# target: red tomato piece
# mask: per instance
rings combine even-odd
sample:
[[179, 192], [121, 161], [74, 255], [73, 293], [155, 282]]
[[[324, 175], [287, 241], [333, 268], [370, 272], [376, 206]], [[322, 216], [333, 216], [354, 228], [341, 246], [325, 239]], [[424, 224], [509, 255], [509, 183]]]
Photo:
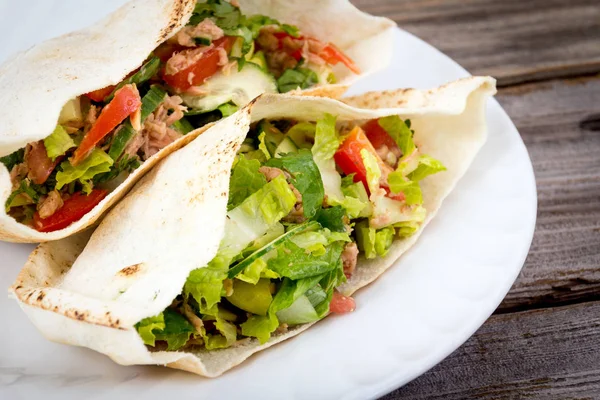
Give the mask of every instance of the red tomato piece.
[[90, 211], [105, 198], [108, 193], [106, 190], [94, 189], [88, 196], [80, 192], [76, 193], [64, 202], [63, 206], [52, 215], [50, 217], [42, 219], [37, 211], [34, 215], [33, 222], [34, 229], [41, 232], [50, 232], [62, 229], [79, 220]]
[[82, 161], [97, 144], [116, 127], [128, 117], [137, 111], [141, 106], [141, 99], [138, 91], [135, 85], [125, 85], [116, 92], [114, 97], [109, 104], [103, 108], [96, 122], [85, 136], [77, 149], [75, 151], [71, 163], [75, 165]]
[[208, 78], [215, 74], [221, 68], [218, 64], [220, 59], [218, 48], [222, 48], [229, 53], [236, 38], [227, 36], [212, 42], [214, 47], [204, 52], [198, 61], [186, 68], [171, 75], [167, 74], [163, 72], [162, 77], [165, 82], [170, 86], [183, 91], [187, 91], [190, 87], [200, 85]]
[[332, 299], [330, 303], [330, 312], [340, 314], [348, 313], [354, 311], [356, 308], [355, 302], [353, 298], [345, 296], [334, 290], [333, 294]]
[[62, 157], [59, 157], [53, 161], [48, 157], [45, 145], [43, 140], [31, 143], [25, 154], [25, 161], [28, 167], [28, 176], [35, 184], [44, 184], [55, 168], [61, 161]]
[[362, 129], [364, 130], [369, 140], [374, 148], [378, 149], [386, 145], [389, 150], [394, 151], [401, 153], [400, 149], [395, 141], [379, 124], [377, 119], [373, 119], [363, 125]]
[[387, 176], [393, 171], [391, 167], [384, 163], [379, 156], [363, 130], [359, 127], [355, 127], [341, 145], [335, 154], [334, 159], [336, 163], [346, 175], [354, 174], [354, 182], [362, 182], [369, 193], [366, 170], [361, 154], [361, 150], [365, 149], [371, 153], [376, 159], [383, 175], [379, 185], [387, 192], [389, 198], [396, 200], [403, 201], [405, 197], [402, 193], [396, 194], [391, 193], [387, 180]]
[[92, 100], [96, 102], [102, 102], [107, 96], [111, 94], [114, 89], [115, 89], [116, 85], [112, 85], [107, 87], [90, 92], [85, 94], [85, 96]]
[[353, 61], [332, 43], [328, 43], [321, 51], [318, 55], [328, 63], [328, 64], [335, 65], [339, 62], [342, 62], [349, 69], [356, 74], [360, 74], [360, 70]]

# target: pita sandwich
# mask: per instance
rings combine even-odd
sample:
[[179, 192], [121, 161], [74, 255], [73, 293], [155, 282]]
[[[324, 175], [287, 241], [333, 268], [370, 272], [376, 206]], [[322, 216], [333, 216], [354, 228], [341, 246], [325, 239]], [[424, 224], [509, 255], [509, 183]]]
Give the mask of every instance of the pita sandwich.
[[208, 377], [217, 377], [257, 352], [298, 334], [331, 313], [349, 313], [359, 306], [350, 295], [376, 279], [413, 245], [473, 160], [486, 139], [485, 101], [495, 93], [495, 81], [488, 77], [471, 77], [431, 90], [403, 90], [373, 93], [346, 99], [347, 104], [332, 99], [283, 95], [264, 95], [236, 113], [214, 125], [189, 144], [158, 163], [106, 217], [93, 233], [89, 231], [55, 242], [43, 243], [34, 251], [10, 291], [36, 327], [52, 341], [91, 348], [124, 365], [149, 364], [181, 369]]
[[0, 213], [0, 240], [19, 242], [42, 242], [67, 237], [93, 224], [132, 187], [135, 182], [164, 157], [182, 147], [202, 133], [209, 124], [231, 114], [260, 94], [284, 92], [339, 97], [352, 82], [388, 65], [391, 55], [393, 21], [360, 12], [346, 0], [308, 1], [240, 1], [234, 5], [224, 0], [133, 0], [91, 27], [47, 41], [13, 57], [0, 66], [0, 105], [3, 111], [0, 127], [0, 198], [5, 207]]

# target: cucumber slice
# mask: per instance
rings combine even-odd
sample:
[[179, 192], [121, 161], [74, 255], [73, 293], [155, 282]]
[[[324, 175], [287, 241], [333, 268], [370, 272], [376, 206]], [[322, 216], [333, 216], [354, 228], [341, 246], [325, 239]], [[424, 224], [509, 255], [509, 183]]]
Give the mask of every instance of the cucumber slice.
[[288, 137], [284, 137], [284, 138], [281, 142], [277, 147], [274, 153], [274, 158], [279, 158], [284, 154], [298, 151], [298, 148], [294, 142]]
[[228, 278], [232, 279], [244, 270], [250, 264], [270, 252], [293, 236], [299, 233], [319, 228], [321, 226], [316, 222], [311, 220], [311, 222], [295, 227], [251, 254], [243, 260], [231, 267], [228, 272]]
[[251, 63], [246, 63], [240, 72], [233, 67], [228, 75], [219, 72], [209, 79], [202, 85], [197, 87], [207, 95], [199, 96], [184, 94], [181, 96], [185, 104], [195, 112], [206, 112], [214, 110], [222, 104], [231, 102], [240, 107], [245, 105], [253, 99], [263, 93], [277, 93], [277, 85], [273, 76], [255, 64]]

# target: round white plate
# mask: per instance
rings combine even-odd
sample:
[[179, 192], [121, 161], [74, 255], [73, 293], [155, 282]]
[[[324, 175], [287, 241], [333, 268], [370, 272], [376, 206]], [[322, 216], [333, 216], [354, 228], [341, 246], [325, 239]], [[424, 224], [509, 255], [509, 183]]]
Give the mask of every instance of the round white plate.
[[[356, 295], [357, 311], [349, 315], [328, 318], [298, 337], [259, 354], [218, 379], [204, 379], [190, 374], [158, 367], [123, 367], [90, 350], [61, 345], [46, 341], [21, 312], [15, 302], [4, 297], [0, 298], [0, 314], [3, 324], [0, 346], [0, 399], [43, 398], [47, 400], [137, 398], [146, 400], [175, 398], [348, 399], [376, 398], [415, 378], [439, 362], [466, 341], [491, 314], [507, 293], [522, 267], [532, 239], [536, 213], [536, 193], [533, 171], [526, 149], [510, 119], [497, 102], [493, 99], [488, 106], [489, 139], [472, 166], [415, 246], [377, 281]], [[122, 4], [124, 0], [85, 2], [85, 8], [79, 0], [42, 0], [23, 2], [0, 0], [0, 37], [4, 38], [0, 54], [0, 63], [16, 51], [53, 36], [88, 25]], [[430, 88], [468, 75], [466, 71], [434, 48], [404, 31], [398, 30], [395, 35], [394, 59], [390, 68], [360, 82], [350, 93], [405, 87]], [[9, 287], [33, 246], [0, 243], [0, 287]]]

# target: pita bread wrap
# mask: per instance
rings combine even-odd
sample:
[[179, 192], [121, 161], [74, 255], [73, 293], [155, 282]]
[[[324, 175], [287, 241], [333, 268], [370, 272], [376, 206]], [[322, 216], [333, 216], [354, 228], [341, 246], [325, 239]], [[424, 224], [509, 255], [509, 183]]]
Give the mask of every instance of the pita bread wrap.
[[357, 269], [348, 282], [339, 289], [349, 295], [377, 278], [411, 246], [469, 166], [486, 139], [485, 106], [487, 98], [495, 93], [495, 80], [485, 77], [471, 77], [430, 91], [408, 90], [372, 93], [347, 99], [348, 104], [381, 107], [376, 109], [360, 109], [326, 98], [263, 95], [246, 108], [213, 126], [187, 146], [164, 160], [140, 181], [122, 202], [109, 213], [93, 234], [85, 232], [60, 241], [41, 244], [32, 254], [10, 291], [36, 327], [50, 340], [90, 348], [107, 355], [121, 365], [156, 364], [181, 369], [209, 377], [215, 377], [242, 362], [252, 354], [298, 334], [312, 324], [298, 325], [284, 334], [274, 336], [264, 345], [253, 339], [237, 347], [208, 351], [149, 351], [133, 326], [141, 319], [159, 314], [180, 292], [189, 273], [215, 256], [225, 226], [229, 173], [236, 152], [243, 140], [250, 122], [266, 118], [289, 118], [297, 120], [314, 120], [326, 113], [337, 115], [338, 121], [363, 121], [393, 114], [411, 119], [415, 133], [414, 141], [426, 153], [442, 161], [448, 171], [426, 178], [422, 183], [424, 202], [428, 215], [418, 232], [408, 238], [395, 241], [387, 256], [373, 260], [359, 259]]
[[[6, 156], [30, 143], [47, 138], [55, 128], [62, 108], [68, 101], [84, 94], [119, 83], [129, 74], [139, 68], [156, 47], [175, 35], [189, 20], [196, 4], [196, 0], [133, 0], [91, 27], [50, 40], [14, 56], [0, 66], [0, 106], [3, 111], [0, 120], [0, 157]], [[298, 25], [302, 33], [333, 43], [352, 58], [361, 71], [358, 75], [338, 64], [334, 69], [338, 82], [333, 85], [319, 85], [299, 93], [320, 96], [339, 97], [356, 80], [386, 66], [391, 59], [392, 30], [395, 25], [392, 21], [360, 12], [346, 0], [308, 1], [266, 1], [240, 0], [239, 4], [243, 13], [247, 15], [261, 14], [273, 17], [283, 22]], [[4, 208], [0, 209], [0, 240], [16, 242], [43, 242], [67, 237], [93, 224], [132, 187], [134, 183], [164, 157], [183, 146], [206, 129], [201, 128], [172, 143], [150, 158], [81, 219], [62, 229], [48, 233], [39, 232], [15, 220], [5, 212]], [[0, 165], [0, 202], [5, 203], [12, 191], [9, 171]], [[353, 30], [347, 30], [346, 26], [353, 26]]]

